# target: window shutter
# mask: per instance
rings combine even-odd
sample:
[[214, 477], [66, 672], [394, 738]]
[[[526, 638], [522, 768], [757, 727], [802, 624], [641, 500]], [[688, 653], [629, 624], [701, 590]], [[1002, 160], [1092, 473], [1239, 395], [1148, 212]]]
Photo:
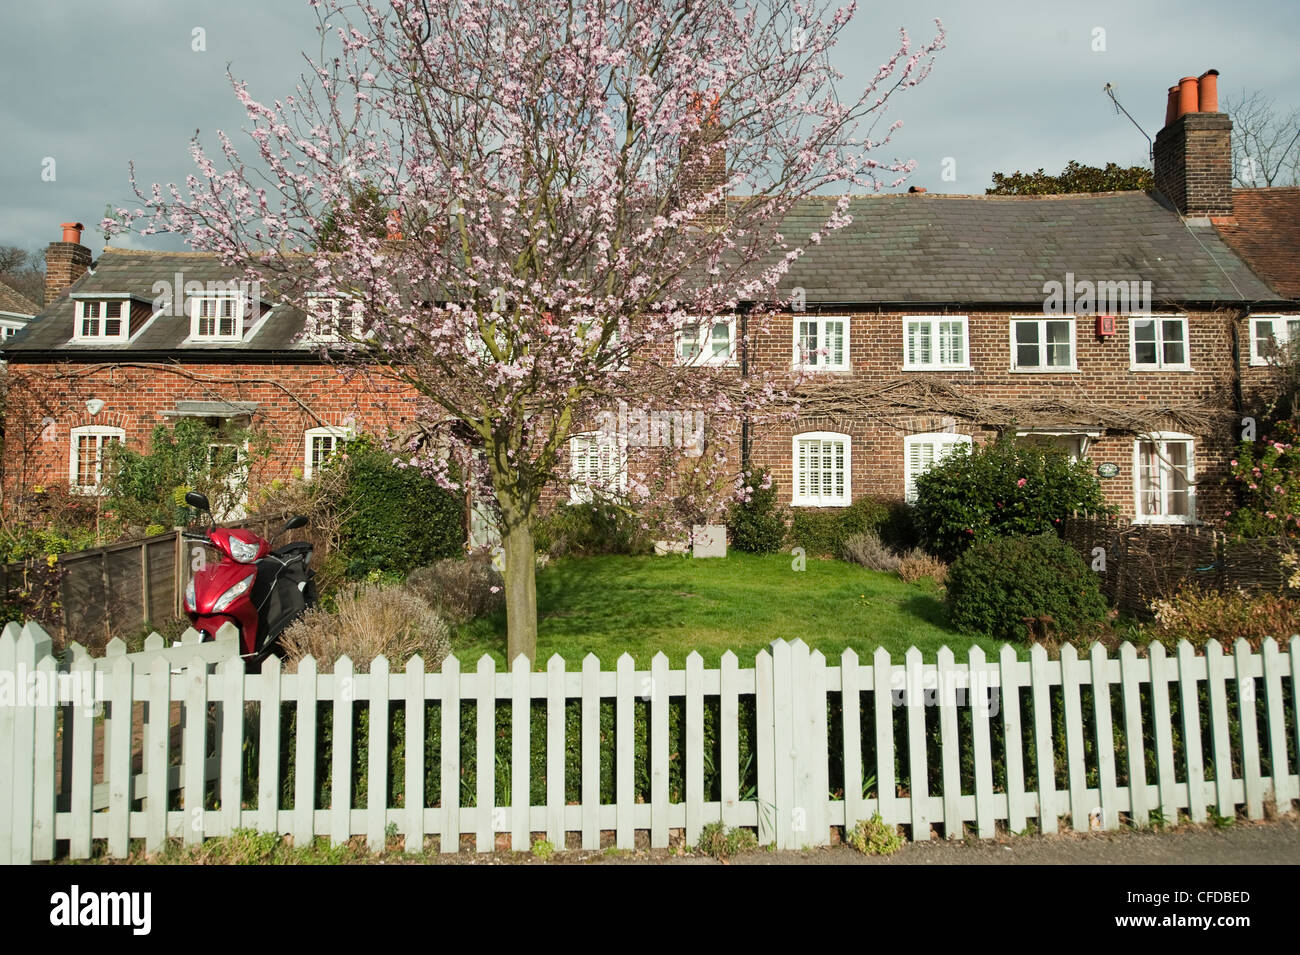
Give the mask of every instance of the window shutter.
[[844, 321], [834, 321], [827, 324], [827, 346], [830, 352], [829, 359], [830, 363], [837, 366], [844, 364]]

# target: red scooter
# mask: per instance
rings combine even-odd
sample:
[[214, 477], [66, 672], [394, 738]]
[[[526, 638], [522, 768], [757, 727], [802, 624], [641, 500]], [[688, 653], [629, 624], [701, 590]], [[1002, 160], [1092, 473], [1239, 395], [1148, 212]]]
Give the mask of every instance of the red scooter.
[[[203, 543], [215, 549], [222, 558], [199, 569], [186, 587], [184, 606], [193, 627], [210, 641], [224, 623], [233, 623], [239, 632], [242, 654], [256, 664], [278, 649], [278, 640], [283, 631], [318, 599], [310, 564], [313, 548], [309, 542], [291, 542], [273, 550], [269, 541], [246, 529], [216, 527], [206, 495], [189, 491], [185, 502], [207, 516], [208, 528], [197, 532], [183, 531], [183, 539]], [[290, 518], [280, 533], [305, 526], [308, 520], [301, 515]]]

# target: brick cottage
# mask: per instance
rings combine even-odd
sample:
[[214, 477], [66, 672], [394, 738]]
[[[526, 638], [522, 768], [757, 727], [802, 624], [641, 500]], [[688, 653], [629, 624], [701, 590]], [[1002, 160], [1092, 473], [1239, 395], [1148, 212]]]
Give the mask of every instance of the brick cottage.
[[[1227, 493], [1220, 485], [1252, 393], [1269, 385], [1273, 353], [1300, 328], [1300, 272], [1295, 265], [1300, 189], [1233, 190], [1229, 117], [1217, 111], [1216, 72], [1170, 89], [1166, 124], [1155, 139], [1155, 191], [1020, 197], [907, 194], [855, 198], [851, 224], [808, 249], [781, 287], [797, 306], [747, 346], [747, 363], [810, 370], [797, 420], [751, 435], [751, 461], [774, 471], [785, 505], [840, 508], [859, 496], [909, 497], [916, 477], [954, 446], [1010, 429], [1097, 465], [1106, 497], [1123, 514], [1138, 522], [1211, 522], [1224, 513]], [[67, 224], [61, 241], [49, 246], [45, 306], [27, 328], [4, 345], [12, 383], [3, 465], [7, 505], [27, 487], [64, 481], [89, 493], [100, 483], [100, 450], [113, 439], [144, 448], [157, 424], [189, 416], [266, 431], [276, 451], [252, 478], [257, 483], [312, 472], [339, 442], [358, 432], [384, 433], [413, 419], [415, 395], [359, 372], [344, 373], [323, 356], [339, 327], [314, 327], [315, 307], [209, 291], [238, 278], [209, 255], [107, 248], [96, 262], [80, 241], [80, 225]], [[739, 366], [736, 320], [726, 318], [676, 342], [680, 360]], [[576, 436], [571, 445], [573, 474], [623, 486], [615, 435]], [[806, 236], [824, 225], [834, 200], [819, 197], [801, 202], [782, 231]]]

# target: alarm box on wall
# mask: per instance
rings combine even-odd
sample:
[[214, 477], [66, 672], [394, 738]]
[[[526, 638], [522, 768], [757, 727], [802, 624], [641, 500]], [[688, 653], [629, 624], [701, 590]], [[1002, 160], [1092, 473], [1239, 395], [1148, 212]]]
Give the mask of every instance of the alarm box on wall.
[[1112, 315], [1098, 315], [1096, 318], [1096, 336], [1101, 337], [1115, 336], [1116, 332], [1116, 318]]

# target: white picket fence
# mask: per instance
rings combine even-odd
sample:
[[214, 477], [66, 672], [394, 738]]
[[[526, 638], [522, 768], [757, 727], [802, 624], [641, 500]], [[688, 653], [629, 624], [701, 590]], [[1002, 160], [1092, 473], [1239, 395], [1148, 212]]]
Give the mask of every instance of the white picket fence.
[[[1037, 646], [1024, 661], [1008, 646], [992, 661], [976, 646], [962, 664], [945, 647], [931, 665], [913, 647], [898, 664], [882, 649], [866, 664], [848, 649], [834, 666], [800, 640], [775, 642], [746, 669], [728, 652], [717, 669], [706, 669], [696, 653], [677, 671], [661, 653], [642, 671], [626, 654], [607, 672], [592, 655], [574, 672], [557, 656], [533, 673], [522, 658], [506, 673], [485, 656], [474, 672], [462, 672], [455, 657], [431, 673], [417, 656], [397, 673], [380, 657], [362, 674], [344, 657], [326, 674], [309, 659], [288, 674], [274, 658], [252, 674], [230, 648], [188, 644], [164, 651], [156, 639], [145, 652], [57, 662], [40, 627], [8, 625], [0, 639], [0, 671], [43, 681], [103, 674], [102, 732], [96, 732], [96, 702], [10, 698], [0, 713], [0, 862], [22, 863], [67, 855], [86, 859], [99, 839], [112, 857], [125, 856], [133, 839], [156, 851], [171, 837], [191, 843], [245, 829], [291, 834], [298, 845], [320, 835], [338, 844], [360, 835], [377, 850], [395, 830], [413, 852], [435, 835], [442, 852], [458, 851], [465, 835], [479, 852], [494, 850], [499, 833], [523, 849], [537, 832], [561, 848], [572, 832], [585, 850], [601, 848], [603, 832], [625, 849], [644, 831], [651, 847], [664, 847], [678, 828], [693, 845], [708, 822], [757, 828], [760, 843], [789, 848], [827, 844], [833, 829], [874, 815], [909, 828], [911, 839], [962, 837], [969, 823], [980, 838], [1027, 829], [1057, 832], [1063, 817], [1080, 830], [1177, 819], [1181, 809], [1194, 822], [1244, 812], [1260, 819], [1270, 798], [1285, 812], [1300, 795], [1295, 755], [1300, 733], [1300, 637], [1283, 650], [1270, 640], [1255, 654], [1242, 640], [1229, 657], [1213, 642], [1201, 656], [1185, 643], [1173, 657], [1154, 643], [1143, 658], [1127, 643], [1113, 659], [1098, 645], [1082, 660], [1069, 646], [1054, 660]], [[280, 720], [259, 719], [256, 800], [243, 798], [245, 721], [252, 701], [270, 714], [291, 703], [296, 712], [295, 767], [316, 767], [319, 703], [332, 711], [331, 805], [315, 806], [316, 775], [297, 771], [291, 808], [281, 808]], [[369, 703], [367, 793], [387, 793], [391, 760], [387, 731], [394, 703], [405, 708], [404, 805], [367, 797], [365, 806], [352, 805], [353, 707]], [[461, 701], [476, 703], [477, 805], [461, 805]], [[425, 805], [426, 702], [441, 706], [440, 805]], [[530, 801], [530, 711], [535, 700], [545, 705], [545, 800]], [[740, 702], [753, 696], [757, 786], [750, 798], [741, 799]], [[709, 697], [718, 700], [719, 799], [706, 800], [704, 710]], [[614, 799], [600, 797], [600, 703], [614, 702]], [[580, 754], [580, 800], [565, 804], [565, 746]], [[672, 753], [668, 729], [674, 698], [684, 701], [685, 752]], [[496, 805], [494, 768], [499, 754], [512, 765], [509, 804]], [[648, 755], [634, 745], [633, 708], [645, 699], [649, 708]], [[684, 799], [670, 801], [670, 760], [684, 759]], [[498, 706], [511, 709], [511, 738], [500, 754], [495, 732]], [[648, 760], [649, 798], [638, 802], [633, 781], [637, 759]], [[565, 739], [565, 706], [580, 703], [580, 738]], [[843, 794], [831, 792], [831, 755], [842, 759]], [[837, 726], [828, 717], [828, 694], [839, 694]], [[204, 808], [207, 783], [216, 786], [216, 808]], [[907, 742], [896, 755], [895, 731]], [[864, 741], [863, 715], [874, 728]]]

